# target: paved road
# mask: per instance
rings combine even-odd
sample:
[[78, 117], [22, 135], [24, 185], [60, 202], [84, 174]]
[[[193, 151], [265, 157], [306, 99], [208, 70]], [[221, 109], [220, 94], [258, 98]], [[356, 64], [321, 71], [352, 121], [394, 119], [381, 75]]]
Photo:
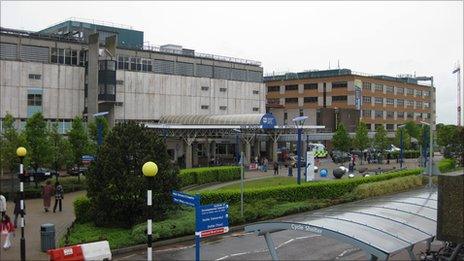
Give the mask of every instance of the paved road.
[[[86, 193], [85, 191], [69, 193], [64, 195], [63, 206], [63, 211], [55, 213], [51, 212], [45, 213], [43, 207], [43, 203], [42, 199], [34, 199], [26, 200], [26, 214], [25, 218], [26, 224], [25, 229], [26, 251], [26, 260], [47, 260], [49, 259], [47, 254], [40, 251], [40, 224], [49, 223], [55, 224], [57, 242], [66, 232], [67, 227], [69, 227], [75, 218], [72, 203], [75, 198]], [[20, 260], [20, 246], [21, 228], [19, 227], [20, 221], [18, 219], [18, 227], [16, 231], [16, 237], [13, 238], [12, 247], [8, 250], [0, 249], [0, 260], [4, 261], [11, 260]], [[10, 217], [13, 217], [14, 204], [8, 200], [7, 205], [7, 212]]]

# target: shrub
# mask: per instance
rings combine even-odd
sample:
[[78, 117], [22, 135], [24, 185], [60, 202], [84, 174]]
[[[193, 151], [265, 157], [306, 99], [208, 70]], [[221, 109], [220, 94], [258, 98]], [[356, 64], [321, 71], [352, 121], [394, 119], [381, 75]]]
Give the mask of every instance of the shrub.
[[[79, 183], [77, 177], [61, 177], [63, 178], [59, 178], [59, 182], [63, 187], [64, 193], [68, 193], [77, 191], [86, 190], [87, 188], [87, 184], [85, 180], [85, 178], [81, 178], [81, 180]], [[35, 186], [31, 184], [27, 186], [24, 187], [25, 197], [27, 199], [38, 198], [42, 197], [41, 196], [42, 189], [41, 186], [45, 185], [46, 180], [40, 183], [39, 187], [36, 188]], [[54, 177], [53, 179], [48, 179], [52, 182], [52, 186], [53, 185], [55, 181]]]
[[456, 167], [456, 160], [454, 159], [443, 159], [438, 162], [438, 167], [440, 171], [441, 172], [448, 172], [453, 171]]
[[[98, 160], [92, 163], [87, 174], [88, 194], [91, 202], [92, 218], [97, 226], [112, 226], [128, 228], [137, 223], [143, 221], [148, 214], [159, 220], [164, 218], [167, 211], [175, 206], [172, 201], [171, 191], [179, 188], [178, 170], [172, 166], [163, 140], [149, 129], [133, 122], [117, 124], [110, 132], [99, 149], [97, 155]], [[155, 177], [145, 178], [142, 173], [142, 165], [148, 161], [154, 161], [158, 167], [158, 172]], [[153, 207], [147, 210], [146, 205], [147, 187], [151, 189], [153, 194]]]
[[74, 211], [77, 223], [83, 223], [91, 221], [91, 212], [90, 207], [91, 209], [91, 203], [88, 197], [84, 196], [79, 196], [81, 197], [76, 198], [73, 203]]
[[[403, 158], [408, 159], [415, 158], [419, 158], [420, 156], [420, 151], [418, 150], [404, 150], [403, 153]], [[400, 153], [399, 151], [396, 151], [392, 153], [392, 158], [394, 158], [399, 157]]]
[[181, 183], [181, 187], [197, 184], [202, 184], [214, 182], [223, 182], [235, 180], [240, 179], [240, 167], [234, 166], [222, 166], [220, 167], [198, 168], [185, 169], [181, 170], [179, 176]]
[[421, 186], [422, 186], [422, 177], [418, 176], [408, 176], [404, 177], [394, 178], [393, 179], [377, 182], [372, 183], [362, 184], [355, 188], [353, 192], [356, 198], [361, 199], [372, 197], [404, 191]]
[[[279, 201], [287, 201], [291, 202], [298, 201], [303, 201], [309, 199], [331, 199], [340, 197], [347, 193], [352, 192], [357, 186], [362, 184], [386, 180], [394, 178], [420, 174], [422, 169], [415, 169], [413, 170], [404, 170], [387, 173], [375, 176], [365, 177], [360, 177], [351, 179], [333, 180], [308, 183], [300, 185], [290, 185], [275, 187], [253, 189], [245, 189], [244, 194], [244, 199], [246, 202], [250, 202], [267, 199], [275, 199]], [[227, 191], [207, 191], [201, 193], [201, 200], [202, 204], [208, 204], [212, 203], [225, 202], [230, 204], [240, 202], [240, 190], [235, 189]]]

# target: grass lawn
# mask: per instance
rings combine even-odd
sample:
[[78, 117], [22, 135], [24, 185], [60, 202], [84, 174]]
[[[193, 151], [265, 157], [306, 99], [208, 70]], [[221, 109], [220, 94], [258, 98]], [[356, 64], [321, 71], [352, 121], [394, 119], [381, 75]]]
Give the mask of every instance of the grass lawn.
[[[271, 187], [287, 185], [296, 184], [296, 179], [293, 177], [283, 177], [279, 176], [277, 177], [273, 177], [254, 180], [246, 181], [244, 183], [244, 189], [248, 189], [253, 188], [253, 189], [260, 188]], [[218, 189], [215, 190], [223, 190], [240, 189], [240, 183], [235, 183], [237, 184], [233, 184], [218, 188]]]

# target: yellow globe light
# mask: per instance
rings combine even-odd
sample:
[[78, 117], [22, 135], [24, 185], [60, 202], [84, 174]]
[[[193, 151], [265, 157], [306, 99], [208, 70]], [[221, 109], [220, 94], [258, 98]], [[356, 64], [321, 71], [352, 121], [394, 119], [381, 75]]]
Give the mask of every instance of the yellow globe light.
[[149, 177], [153, 177], [157, 174], [158, 170], [158, 169], [157, 165], [153, 162], [151, 161], [149, 161], [145, 163], [142, 168], [142, 173], [143, 171], [144, 176]]
[[23, 147], [18, 147], [16, 151], [17, 156], [20, 157], [25, 157], [27, 153], [27, 150]]

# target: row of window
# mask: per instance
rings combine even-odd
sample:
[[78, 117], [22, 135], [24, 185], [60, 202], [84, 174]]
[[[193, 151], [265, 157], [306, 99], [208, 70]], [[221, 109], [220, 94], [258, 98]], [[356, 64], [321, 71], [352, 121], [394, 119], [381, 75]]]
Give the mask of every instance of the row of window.
[[377, 97], [363, 96], [363, 103], [370, 103], [372, 102], [372, 98], [374, 98], [374, 103], [377, 104], [383, 105], [384, 99], [385, 99], [386, 106], [387, 105], [394, 105], [396, 100], [397, 107], [398, 106], [403, 107], [406, 102], [406, 107], [414, 107], [414, 103], [416, 106], [416, 108], [429, 108], [431, 103], [427, 102], [418, 101], [410, 100], [399, 99], [387, 98]]
[[78, 65], [78, 50], [74, 50], [69, 48], [63, 49], [65, 48], [51, 48], [51, 63], [65, 64], [70, 65]]
[[[397, 120], [398, 119], [404, 119], [406, 115], [406, 118], [410, 119], [414, 118], [414, 113], [416, 116], [416, 118], [421, 118], [426, 119], [430, 118], [430, 113], [421, 113], [415, 112], [417, 113], [411, 112], [402, 112], [386, 111], [385, 114], [386, 118], [394, 118], [396, 113]], [[366, 118], [371, 118], [374, 114], [374, 118], [379, 118], [383, 119], [384, 117], [384, 111], [380, 110], [362, 110], [362, 116]]]
[[363, 89], [366, 90], [373, 90], [376, 92], [383, 92], [385, 88], [385, 93], [395, 94], [395, 89], [397, 95], [402, 95], [406, 93], [406, 95], [410, 95], [418, 97], [426, 97], [430, 96], [430, 91], [426, 91], [418, 90], [410, 88], [397, 87], [386, 85], [379, 84], [375, 83], [373, 84], [369, 82], [363, 82]]
[[[304, 83], [303, 86], [304, 90], [317, 90], [318, 88], [318, 83]], [[348, 84], [346, 83], [348, 82], [333, 82], [332, 84], [332, 88], [346, 88]], [[298, 91], [298, 84], [293, 84], [291, 85], [285, 85], [285, 91]], [[267, 86], [268, 92], [279, 92], [280, 90], [280, 86]]]
[[[210, 87], [208, 86], [201, 86], [201, 90], [204, 91], [209, 91]], [[219, 90], [221, 92], [227, 92], [227, 88], [223, 87], [220, 87]], [[259, 90], [253, 90], [253, 94], [259, 94]]]
[[[304, 97], [304, 103], [317, 103], [318, 101], [318, 97]], [[332, 101], [347, 101], [347, 96], [332, 96]], [[298, 103], [298, 99], [297, 97], [294, 97], [290, 98], [285, 98], [285, 103]], [[273, 103], [278, 104], [279, 99], [278, 98], [276, 99], [268, 99], [268, 104], [269, 102]]]
[[[201, 109], [206, 110], [208, 110], [209, 109], [209, 105], [201, 105]], [[219, 106], [219, 109], [222, 110], [227, 110], [227, 106]], [[259, 111], [259, 107], [254, 107], [253, 106], [252, 111], [256, 112]]]

